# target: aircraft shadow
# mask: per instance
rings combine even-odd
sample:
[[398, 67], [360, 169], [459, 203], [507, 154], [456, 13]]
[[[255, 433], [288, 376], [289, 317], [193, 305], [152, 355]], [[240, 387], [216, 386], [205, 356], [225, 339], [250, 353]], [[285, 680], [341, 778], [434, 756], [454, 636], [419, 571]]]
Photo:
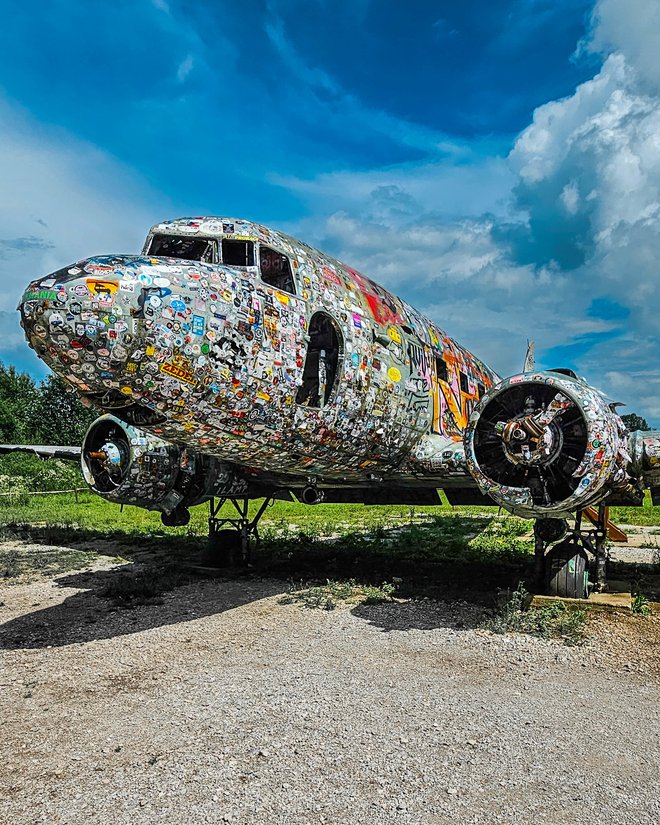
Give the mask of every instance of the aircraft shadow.
[[[515, 588], [518, 580], [529, 580], [531, 558], [512, 560], [460, 557], [461, 544], [454, 557], [441, 557], [448, 547], [446, 538], [437, 538], [441, 551], [430, 559], [406, 532], [400, 538], [406, 554], [401, 555], [401, 546], [385, 553], [361, 535], [338, 540], [311, 538], [301, 535], [263, 541], [250, 571], [233, 570], [208, 579], [185, 568], [199, 553], [205, 539], [192, 536], [142, 537], [133, 540], [125, 535], [108, 540], [107, 535], [86, 531], [72, 541], [71, 530], [29, 528], [22, 537], [38, 545], [64, 544], [111, 556], [118, 553], [132, 563], [106, 570], [81, 571], [56, 577], [56, 586], [78, 589], [62, 602], [7, 621], [0, 629], [0, 648], [38, 648], [73, 644], [131, 634], [159, 626], [175, 624], [223, 612], [289, 589], [292, 582], [303, 583], [350, 579], [377, 586], [386, 581], [398, 583], [396, 595], [412, 601], [357, 606], [352, 614], [385, 631], [445, 627], [460, 630], [478, 626], [485, 612], [495, 605], [499, 591]], [[474, 521], [466, 519], [457, 522], [467, 537], [474, 528]], [[385, 530], [381, 538], [398, 540], [400, 530]]]
[[60, 577], [55, 581], [58, 587], [84, 588], [59, 603], [10, 620], [0, 627], [0, 649], [28, 649], [63, 646], [123, 636], [166, 625], [172, 625], [218, 614], [279, 593], [287, 588], [286, 583], [273, 580], [241, 579], [199, 579], [178, 585], [158, 595], [140, 597], [122, 605], [106, 594], [118, 594], [134, 573], [121, 568], [105, 571], [77, 573]]
[[485, 619], [492, 613], [491, 609], [483, 605], [461, 600], [452, 601], [414, 600], [405, 602], [388, 602], [374, 605], [360, 604], [351, 610], [352, 614], [384, 632], [419, 630], [434, 630], [440, 628], [445, 628], [459, 632], [483, 627]]

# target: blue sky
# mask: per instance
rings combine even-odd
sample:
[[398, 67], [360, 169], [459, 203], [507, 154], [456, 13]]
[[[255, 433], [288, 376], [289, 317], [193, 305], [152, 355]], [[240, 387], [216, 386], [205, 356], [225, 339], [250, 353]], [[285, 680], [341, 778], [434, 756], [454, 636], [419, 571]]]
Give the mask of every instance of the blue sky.
[[659, 231], [660, 149], [651, 141], [660, 109], [660, 22], [655, 0], [555, 0], [466, 0], [462, 3], [376, 0], [275, 0], [235, 4], [219, 0], [53, 0], [38, 7], [0, 0], [0, 314], [6, 332], [0, 358], [40, 375], [41, 366], [22, 342], [13, 311], [23, 282], [94, 252], [136, 251], [151, 222], [185, 214], [229, 214], [259, 220], [286, 230], [358, 267], [422, 309], [503, 374], [520, 369], [527, 337], [535, 337], [541, 365], [575, 367], [595, 384], [660, 424], [660, 378], [655, 264]]

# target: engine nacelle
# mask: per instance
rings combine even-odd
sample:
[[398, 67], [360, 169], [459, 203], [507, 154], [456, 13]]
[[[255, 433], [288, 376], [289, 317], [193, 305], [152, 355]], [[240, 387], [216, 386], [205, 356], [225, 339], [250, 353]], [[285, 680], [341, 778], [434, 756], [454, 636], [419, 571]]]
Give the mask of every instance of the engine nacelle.
[[598, 391], [571, 375], [549, 371], [512, 376], [489, 391], [472, 414], [464, 437], [467, 465], [481, 491], [511, 512], [521, 516], [534, 518], [566, 515], [600, 502], [614, 491], [623, 492], [634, 498], [639, 495], [628, 472], [627, 433], [621, 420]]
[[246, 484], [217, 459], [196, 453], [165, 441], [154, 435], [127, 424], [112, 415], [104, 415], [92, 423], [84, 438], [81, 457], [82, 471], [86, 482], [92, 491], [112, 502], [134, 505], [168, 514], [175, 510], [201, 503], [230, 489], [235, 493]]

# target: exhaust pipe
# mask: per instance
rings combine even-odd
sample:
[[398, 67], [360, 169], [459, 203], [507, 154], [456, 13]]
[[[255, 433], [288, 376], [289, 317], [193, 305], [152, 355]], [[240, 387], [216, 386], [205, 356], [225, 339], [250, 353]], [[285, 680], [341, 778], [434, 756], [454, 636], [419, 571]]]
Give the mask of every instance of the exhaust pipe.
[[306, 485], [303, 489], [300, 496], [300, 499], [304, 504], [311, 505], [322, 503], [324, 499], [324, 493], [316, 487], [312, 485]]

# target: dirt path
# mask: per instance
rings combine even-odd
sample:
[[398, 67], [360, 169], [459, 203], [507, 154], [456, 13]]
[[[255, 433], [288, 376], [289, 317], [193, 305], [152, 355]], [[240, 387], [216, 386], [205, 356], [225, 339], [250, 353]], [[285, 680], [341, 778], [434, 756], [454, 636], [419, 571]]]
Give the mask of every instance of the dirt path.
[[475, 628], [479, 607], [428, 601], [322, 611], [278, 604], [283, 582], [201, 580], [174, 590], [159, 604], [118, 610], [88, 591], [96, 573], [83, 573], [2, 588], [0, 595], [0, 717], [0, 821], [16, 823], [317, 823], [581, 823], [629, 821], [644, 825], [660, 821], [660, 619], [598, 618], [586, 648], [570, 648], [524, 636], [500, 636]]

